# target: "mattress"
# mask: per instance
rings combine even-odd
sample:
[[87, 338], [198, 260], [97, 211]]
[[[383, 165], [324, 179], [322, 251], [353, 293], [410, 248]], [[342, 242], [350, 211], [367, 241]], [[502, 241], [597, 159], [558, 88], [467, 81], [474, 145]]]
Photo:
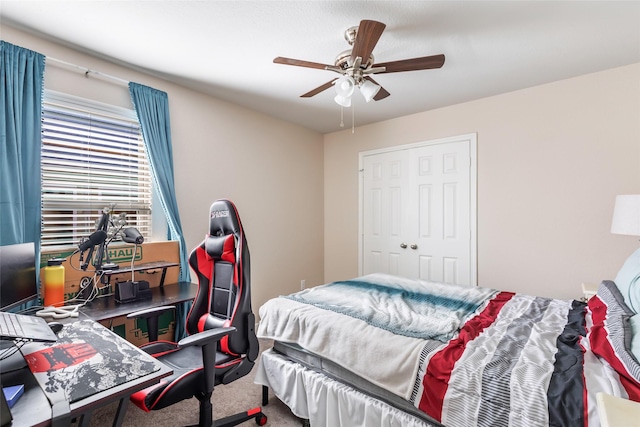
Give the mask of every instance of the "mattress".
[[[299, 354], [296, 348], [279, 349], [291, 354], [283, 354], [273, 348], [265, 351], [261, 354], [260, 361], [256, 368], [255, 383], [268, 387], [275, 395], [291, 409], [292, 413], [298, 417], [309, 421], [312, 426], [386, 427], [436, 427], [443, 426], [427, 416], [393, 397], [386, 395], [384, 391], [369, 384], [362, 384], [362, 380], [346, 371], [340, 371], [339, 367], [328, 368], [330, 372], [323, 370], [322, 366], [327, 367], [326, 363], [321, 362], [316, 356], [308, 354]], [[378, 392], [390, 399], [376, 397]], [[352, 378], [354, 383], [348, 384]]]
[[389, 405], [393, 407], [397, 408], [422, 420], [428, 425], [433, 426], [442, 426], [438, 422], [413, 406], [405, 400], [383, 388], [375, 385], [363, 378], [354, 374], [349, 370], [339, 365], [307, 351], [295, 344], [283, 343], [276, 341], [273, 347], [274, 352], [281, 354], [290, 360], [299, 363], [307, 368], [320, 372], [330, 378], [338, 381], [350, 387]]

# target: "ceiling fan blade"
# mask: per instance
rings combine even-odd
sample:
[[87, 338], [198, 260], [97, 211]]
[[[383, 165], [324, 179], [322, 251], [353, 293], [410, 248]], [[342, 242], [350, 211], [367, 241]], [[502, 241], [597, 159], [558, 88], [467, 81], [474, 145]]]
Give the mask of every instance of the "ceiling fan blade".
[[336, 78], [302, 95], [301, 96], [301, 97], [306, 98], [314, 96], [319, 93], [331, 87], [336, 79], [338, 78]]
[[331, 65], [312, 62], [294, 59], [282, 57], [277, 57], [272, 61], [275, 63], [280, 64], [297, 66], [309, 68], [322, 69], [324, 70], [333, 68], [334, 66]]
[[383, 99], [389, 96], [391, 94], [386, 90], [378, 83], [372, 78], [369, 76], [367, 76], [363, 78], [367, 80], [368, 80], [377, 85], [381, 87], [380, 88], [378, 92], [373, 98], [374, 101], [378, 101]]
[[362, 62], [366, 63], [369, 59], [376, 45], [386, 26], [386, 25], [380, 22], [369, 20], [362, 20], [359, 25], [353, 46], [351, 56], [354, 60], [358, 57], [362, 58]]
[[420, 70], [442, 68], [446, 57], [442, 54], [439, 55], [436, 55], [416, 58], [375, 64], [371, 67], [385, 67], [385, 71], [379, 72], [378, 74], [399, 72]]

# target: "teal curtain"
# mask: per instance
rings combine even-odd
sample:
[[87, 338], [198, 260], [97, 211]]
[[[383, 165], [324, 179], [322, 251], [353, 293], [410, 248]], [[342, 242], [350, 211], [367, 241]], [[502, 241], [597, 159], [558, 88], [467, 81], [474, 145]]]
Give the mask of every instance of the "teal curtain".
[[39, 265], [41, 230], [41, 125], [42, 100], [45, 57], [41, 54], [0, 40], [0, 205], [0, 245], [34, 242], [36, 247], [36, 261]]
[[[140, 122], [145, 146], [149, 157], [155, 189], [156, 189], [168, 222], [168, 239], [179, 241], [180, 253], [180, 282], [190, 282], [190, 274], [186, 244], [183, 235], [175, 192], [173, 161], [169, 112], [167, 93], [130, 81], [129, 88], [133, 104]], [[186, 334], [184, 322], [190, 303], [178, 305], [176, 313], [176, 340], [183, 338]]]

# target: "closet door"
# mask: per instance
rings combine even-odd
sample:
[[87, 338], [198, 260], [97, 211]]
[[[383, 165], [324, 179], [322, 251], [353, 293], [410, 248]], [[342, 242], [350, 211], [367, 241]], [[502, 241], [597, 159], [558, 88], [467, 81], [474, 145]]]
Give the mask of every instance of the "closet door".
[[380, 272], [447, 283], [466, 284], [476, 284], [475, 269], [475, 178], [472, 173], [471, 141], [467, 138], [402, 147], [392, 151], [365, 153], [361, 156], [362, 175], [361, 198], [361, 274]]
[[410, 185], [409, 209], [410, 223], [415, 224], [414, 236], [409, 245], [409, 256], [414, 258], [415, 268], [406, 272], [411, 277], [440, 282], [462, 284], [471, 284], [470, 259], [471, 255], [470, 240], [470, 187], [469, 182], [470, 160], [467, 142], [443, 143], [413, 149], [411, 153], [412, 170], [414, 171]]
[[411, 171], [410, 150], [399, 150], [365, 157], [364, 162], [363, 200], [364, 216], [363, 228], [364, 234], [364, 274], [376, 272], [382, 272], [397, 275], [403, 275], [415, 268], [406, 254], [406, 237], [415, 233], [414, 226], [409, 223], [409, 206]]

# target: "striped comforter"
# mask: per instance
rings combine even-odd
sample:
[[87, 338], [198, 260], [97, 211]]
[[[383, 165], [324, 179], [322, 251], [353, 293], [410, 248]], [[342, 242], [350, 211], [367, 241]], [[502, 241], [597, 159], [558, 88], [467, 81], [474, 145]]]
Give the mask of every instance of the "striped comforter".
[[[595, 394], [601, 392], [640, 401], [640, 367], [625, 345], [630, 331], [625, 319], [630, 313], [613, 282], [603, 282], [597, 295], [587, 304], [576, 301], [565, 301], [504, 292], [488, 292], [447, 340], [393, 335], [373, 324], [336, 308], [328, 309], [288, 298], [275, 298], [261, 308], [258, 336], [297, 343], [306, 349], [342, 365], [368, 380], [399, 395], [427, 414], [449, 427], [494, 426], [599, 426]], [[376, 275], [359, 278], [358, 282], [389, 280]], [[414, 281], [424, 292], [435, 284]], [[397, 376], [390, 373], [397, 366]]]

